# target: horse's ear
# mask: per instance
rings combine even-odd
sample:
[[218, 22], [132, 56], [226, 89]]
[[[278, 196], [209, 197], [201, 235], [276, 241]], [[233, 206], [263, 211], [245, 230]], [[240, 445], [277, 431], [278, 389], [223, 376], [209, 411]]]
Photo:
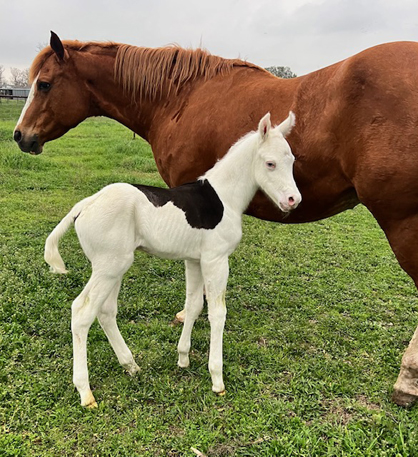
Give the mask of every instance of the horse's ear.
[[258, 131], [260, 135], [260, 136], [263, 140], [267, 138], [269, 132], [271, 127], [271, 123], [270, 114], [269, 112], [259, 121]]
[[291, 131], [294, 126], [296, 121], [295, 114], [291, 111], [290, 110], [288, 118], [284, 121], [277, 127], [284, 137], [286, 137]]
[[53, 50], [55, 53], [59, 61], [64, 61], [65, 50], [61, 41], [57, 34], [55, 34], [52, 30], [51, 32], [50, 45]]

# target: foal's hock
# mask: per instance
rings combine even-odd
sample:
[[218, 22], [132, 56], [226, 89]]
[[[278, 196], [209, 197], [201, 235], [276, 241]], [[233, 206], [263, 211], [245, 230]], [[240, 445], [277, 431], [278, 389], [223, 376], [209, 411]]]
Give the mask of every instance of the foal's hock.
[[58, 241], [73, 223], [84, 251], [92, 265], [92, 274], [87, 284], [72, 306], [72, 323], [74, 362], [73, 381], [79, 392], [82, 406], [97, 406], [89, 384], [86, 343], [90, 326], [97, 317], [122, 366], [132, 375], [138, 371], [138, 367], [118, 328], [116, 321], [118, 295], [123, 275], [134, 261], [134, 252], [138, 249], [163, 258], [186, 260], [186, 294], [184, 327], [178, 346], [178, 366], [188, 367], [192, 328], [203, 307], [203, 286], [205, 287], [211, 331], [209, 363], [213, 392], [224, 393], [222, 369], [222, 339], [226, 315], [225, 294], [229, 270], [228, 257], [236, 248], [241, 238], [242, 215], [257, 191], [261, 189], [284, 213], [297, 208], [301, 198], [293, 177], [294, 157], [285, 138], [294, 124], [293, 113], [277, 127], [272, 128], [269, 113], [261, 119], [257, 130], [241, 138], [215, 166], [195, 182], [171, 189], [118, 183], [107, 186], [97, 193], [77, 203], [47, 238], [45, 249], [45, 259], [55, 273], [65, 273], [66, 269], [58, 250]]

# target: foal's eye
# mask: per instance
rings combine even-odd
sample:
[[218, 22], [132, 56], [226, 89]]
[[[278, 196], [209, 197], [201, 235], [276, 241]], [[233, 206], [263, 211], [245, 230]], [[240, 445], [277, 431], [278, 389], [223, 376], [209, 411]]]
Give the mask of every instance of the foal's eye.
[[266, 163], [266, 167], [270, 170], [274, 170], [276, 167], [276, 163], [273, 161], [267, 161]]
[[51, 88], [51, 84], [47, 82], [39, 82], [38, 85], [38, 89], [41, 91], [46, 92]]

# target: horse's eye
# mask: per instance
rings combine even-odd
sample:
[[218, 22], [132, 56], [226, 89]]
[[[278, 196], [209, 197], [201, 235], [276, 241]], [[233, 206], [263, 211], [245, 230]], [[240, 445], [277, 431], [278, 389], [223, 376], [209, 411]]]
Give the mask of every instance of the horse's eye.
[[267, 161], [266, 163], [266, 167], [270, 170], [274, 170], [276, 167], [276, 163], [273, 161]]
[[41, 91], [46, 92], [51, 88], [51, 84], [47, 82], [39, 82], [38, 85], [38, 89]]

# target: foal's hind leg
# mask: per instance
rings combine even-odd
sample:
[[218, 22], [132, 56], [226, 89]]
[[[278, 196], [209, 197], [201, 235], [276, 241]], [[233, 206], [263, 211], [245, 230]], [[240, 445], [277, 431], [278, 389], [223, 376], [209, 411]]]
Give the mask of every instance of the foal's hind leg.
[[99, 311], [98, 316], [98, 320], [106, 335], [117, 357], [119, 362], [128, 372], [132, 376], [140, 370], [134, 360], [131, 352], [127, 346], [118, 328], [116, 319], [117, 311], [117, 298], [119, 293], [121, 282], [119, 281], [112, 290], [108, 298]]
[[71, 325], [73, 337], [73, 381], [80, 395], [82, 406], [95, 407], [97, 404], [91, 391], [89, 381], [87, 362], [87, 351], [86, 347], [88, 330], [112, 291], [120, 282], [123, 275], [132, 263], [133, 259], [133, 253], [132, 255], [119, 258], [114, 257], [108, 262], [103, 262], [107, 269], [105, 272], [103, 270], [96, 272], [93, 264], [93, 272], [91, 278], [82, 292], [74, 301], [72, 307], [72, 320]]
[[179, 356], [178, 361], [178, 365], [183, 368], [189, 366], [189, 354], [191, 343], [191, 334], [193, 326], [195, 322], [202, 310], [203, 306], [203, 279], [200, 266], [200, 262], [187, 261], [185, 262], [186, 270], [186, 293], [185, 316], [184, 324], [181, 336], [178, 345], [178, 352]]

